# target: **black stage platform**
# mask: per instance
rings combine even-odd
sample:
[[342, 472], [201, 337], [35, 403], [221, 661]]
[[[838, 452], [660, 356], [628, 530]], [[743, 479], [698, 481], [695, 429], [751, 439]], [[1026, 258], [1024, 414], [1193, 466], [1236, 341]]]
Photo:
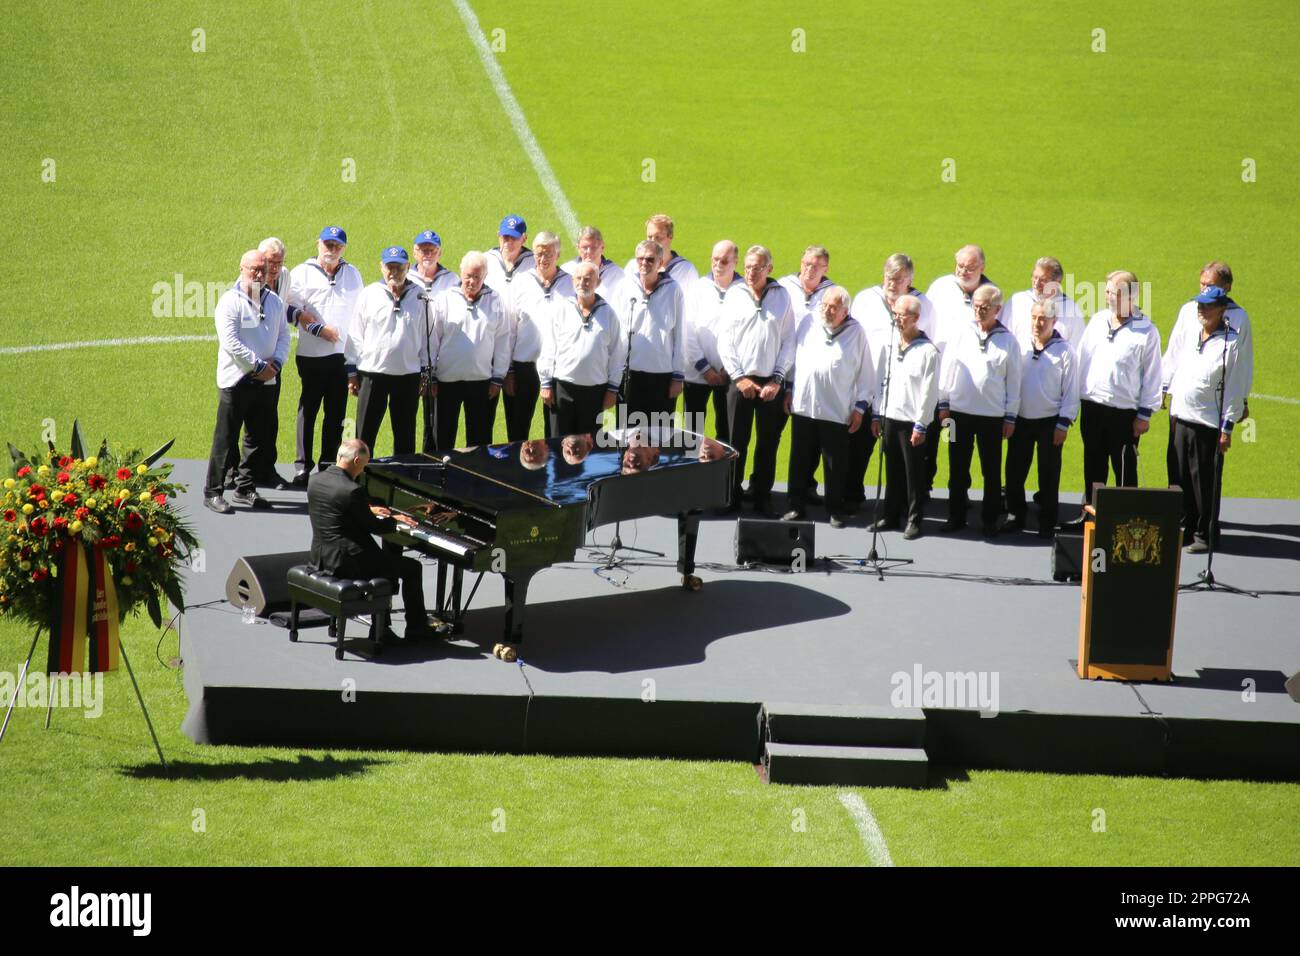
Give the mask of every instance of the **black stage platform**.
[[[803, 747], [833, 767], [841, 746], [870, 762], [881, 747], [914, 762], [970, 767], [1299, 779], [1300, 708], [1282, 685], [1300, 666], [1295, 618], [1300, 615], [1300, 502], [1241, 498], [1224, 502], [1225, 539], [1214, 569], [1222, 581], [1268, 593], [1254, 599], [1219, 593], [1184, 593], [1179, 600], [1172, 684], [1081, 681], [1075, 676], [1080, 590], [1050, 579], [1047, 544], [1032, 535], [986, 542], [969, 533], [955, 538], [937, 535], [943, 501], [933, 503], [924, 539], [905, 543], [897, 532], [880, 537], [884, 551], [916, 562], [881, 581], [848, 560], [835, 567], [818, 562], [801, 574], [738, 569], [734, 562], [735, 520], [705, 520], [698, 541], [704, 590], [684, 592], [673, 569], [675, 521], [654, 518], [622, 525], [623, 542], [670, 555], [601, 572], [599, 560], [554, 566], [534, 578], [520, 662], [504, 663], [490, 654], [501, 635], [503, 590], [499, 576], [485, 575], [459, 639], [388, 647], [381, 657], [336, 659], [324, 629], [304, 630], [297, 645], [270, 623], [245, 624], [224, 598], [224, 583], [236, 556], [308, 549], [310, 536], [303, 493], [264, 491], [274, 510], [217, 516], [201, 507], [202, 463], [181, 461], [175, 476], [192, 487], [186, 505], [206, 548], [204, 572], [190, 574], [181, 644], [190, 709], [183, 728], [194, 741], [233, 744], [717, 758], [752, 761]], [[871, 536], [860, 526], [836, 531], [819, 523], [817, 555], [865, 555]], [[856, 781], [834, 771], [780, 774], [772, 757], [772, 779]], [[1205, 560], [1184, 555], [1182, 580], [1192, 581]], [[947, 696], [925, 698], [926, 683], [947, 679]], [[603, 545], [613, 534], [607, 527], [594, 536]], [[983, 687], [984, 700], [960, 691]], [[425, 595], [434, 593], [431, 565]]]

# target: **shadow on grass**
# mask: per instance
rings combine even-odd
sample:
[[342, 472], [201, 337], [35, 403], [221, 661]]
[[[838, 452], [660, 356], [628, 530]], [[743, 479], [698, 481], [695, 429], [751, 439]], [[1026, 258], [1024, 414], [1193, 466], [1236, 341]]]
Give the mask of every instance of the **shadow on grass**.
[[121, 768], [120, 772], [125, 776], [142, 780], [157, 779], [203, 781], [248, 780], [280, 782], [324, 781], [358, 776], [387, 761], [365, 758], [336, 759], [328, 754], [320, 759], [301, 753], [296, 759], [269, 759], [253, 762], [207, 763], [185, 762], [172, 762], [165, 768], [155, 762], [138, 764]]

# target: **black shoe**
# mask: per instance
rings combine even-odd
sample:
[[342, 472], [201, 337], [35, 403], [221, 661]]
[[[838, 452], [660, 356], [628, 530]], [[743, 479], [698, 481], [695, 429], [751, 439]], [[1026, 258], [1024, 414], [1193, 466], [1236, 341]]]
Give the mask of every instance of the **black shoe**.
[[714, 509], [714, 514], [719, 517], [728, 517], [740, 513], [742, 509], [740, 502], [736, 501], [729, 505]]
[[219, 514], [230, 514], [234, 510], [230, 503], [221, 495], [204, 498], [204, 506], [213, 511]]
[[967, 527], [967, 523], [965, 519], [960, 519], [950, 518], [940, 527], [940, 532], [946, 534], [954, 533], [962, 530]]
[[296, 473], [290, 483], [290, 488], [297, 489], [306, 490], [308, 483], [309, 477], [307, 473]]
[[1082, 511], [1077, 517], [1068, 521], [1061, 522], [1058, 528], [1068, 532], [1081, 532], [1088, 516]]
[[781, 521], [800, 521], [805, 518], [805, 514], [804, 510], [797, 508], [793, 508], [781, 516]]
[[845, 515], [855, 516], [859, 513], [864, 502], [854, 501], [844, 503], [842, 510]]
[[1053, 523], [1046, 523], [1039, 526], [1037, 533], [1038, 537], [1046, 539], [1054, 538], [1056, 533], [1056, 529]]
[[1209, 551], [1208, 543], [1204, 540], [1197, 538], [1185, 547], [1185, 551], [1190, 554], [1203, 554]]
[[819, 505], [824, 503], [824, 499], [822, 495], [818, 493], [816, 485], [812, 485], [806, 492], [804, 497], [807, 502], [812, 504]]
[[771, 499], [768, 495], [755, 498], [753, 506], [753, 512], [769, 519], [778, 517], [773, 507]]
[[846, 523], [843, 517], [833, 514], [829, 518], [830, 527], [834, 529], [841, 529], [845, 527]]
[[981, 524], [981, 532], [984, 537], [994, 537], [999, 533], [996, 521], [983, 521]]
[[287, 482], [276, 472], [272, 471], [258, 478], [257, 483], [262, 486], [277, 491], [285, 491], [290, 489], [291, 485]]
[[1021, 518], [1013, 516], [1007, 520], [1002, 529], [1003, 533], [1010, 534], [1018, 534], [1025, 530], [1023, 522]]
[[922, 536], [922, 532], [919, 526], [915, 524], [908, 524], [903, 534], [904, 540], [914, 540]]
[[900, 523], [896, 520], [890, 520], [886, 518], [881, 518], [870, 525], [868, 530], [879, 532], [898, 530]]
[[752, 492], [748, 488], [744, 488], [741, 493], [740, 500], [744, 502], [752, 502], [754, 499]]
[[271, 506], [268, 501], [257, 494], [255, 490], [251, 490], [247, 492], [235, 491], [231, 497], [234, 502], [238, 504], [245, 505], [254, 509], [262, 510], [269, 509]]

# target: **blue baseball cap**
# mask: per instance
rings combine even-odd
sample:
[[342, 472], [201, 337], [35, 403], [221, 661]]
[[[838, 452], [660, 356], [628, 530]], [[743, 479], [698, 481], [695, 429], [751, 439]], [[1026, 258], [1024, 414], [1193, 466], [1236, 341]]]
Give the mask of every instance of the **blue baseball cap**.
[[431, 244], [441, 247], [441, 240], [439, 235], [432, 230], [425, 230], [416, 236], [412, 245]]
[[328, 226], [320, 232], [319, 239], [323, 241], [335, 241], [343, 244], [347, 243], [346, 233], [341, 227], [335, 226]]
[[526, 235], [527, 231], [527, 227], [524, 218], [517, 216], [511, 215], [504, 218], [501, 222], [498, 235], [520, 238]]
[[382, 264], [399, 263], [409, 263], [409, 257], [406, 249], [397, 245], [392, 247], [387, 247], [384, 251], [381, 260]]
[[1229, 295], [1223, 288], [1216, 286], [1211, 286], [1195, 297], [1195, 301], [1199, 304], [1213, 306], [1227, 306], [1229, 301]]

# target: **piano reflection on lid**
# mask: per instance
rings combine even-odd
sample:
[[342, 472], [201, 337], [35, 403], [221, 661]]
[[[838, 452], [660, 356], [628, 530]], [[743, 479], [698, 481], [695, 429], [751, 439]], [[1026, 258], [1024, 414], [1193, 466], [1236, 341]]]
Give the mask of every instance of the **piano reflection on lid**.
[[658, 515], [676, 515], [678, 524], [678, 569], [684, 589], [698, 590], [703, 583], [695, 574], [694, 557], [700, 512], [728, 504], [734, 485], [735, 451], [721, 442], [681, 430], [634, 428], [455, 450], [437, 455], [416, 454], [371, 460], [360, 479], [374, 501], [417, 520], [417, 525], [383, 536], [388, 549], [414, 549], [438, 559], [437, 614], [454, 633], [463, 630], [462, 584], [464, 571], [501, 573], [506, 587], [504, 637], [493, 653], [512, 661], [523, 638], [527, 589], [533, 575], [552, 564], [572, 561], [590, 530], [619, 521]]

